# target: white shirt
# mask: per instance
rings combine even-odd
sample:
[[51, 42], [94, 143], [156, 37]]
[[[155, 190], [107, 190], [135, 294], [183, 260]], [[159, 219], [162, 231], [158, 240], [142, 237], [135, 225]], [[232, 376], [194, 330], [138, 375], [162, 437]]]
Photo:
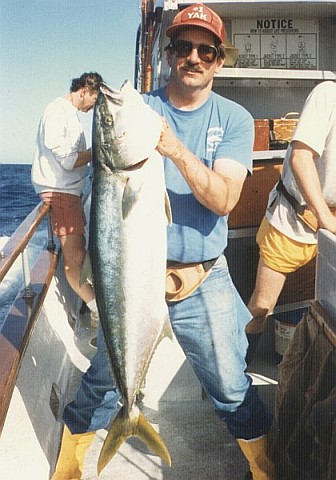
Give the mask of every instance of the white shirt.
[[86, 150], [86, 143], [83, 128], [77, 114], [77, 110], [69, 100], [60, 97], [51, 102], [47, 107], [40, 121], [35, 146], [31, 177], [36, 193], [51, 191], [67, 193], [79, 196], [82, 194], [85, 183], [85, 179], [88, 169], [86, 165], [82, 167], [74, 168], [79, 152]]
[[[292, 138], [305, 144], [314, 150], [319, 156], [315, 163], [324, 198], [329, 206], [336, 206], [336, 83], [331, 81], [325, 81], [316, 86], [306, 100], [299, 122]], [[290, 238], [302, 243], [317, 244], [317, 235], [313, 232], [300, 221], [291, 205], [286, 200], [283, 195], [279, 195], [274, 186], [269, 196], [269, 201], [266, 216], [270, 224]], [[291, 144], [287, 150], [283, 165], [282, 176], [283, 182], [290, 194], [302, 205], [306, 204], [297, 186], [289, 164], [292, 149]]]

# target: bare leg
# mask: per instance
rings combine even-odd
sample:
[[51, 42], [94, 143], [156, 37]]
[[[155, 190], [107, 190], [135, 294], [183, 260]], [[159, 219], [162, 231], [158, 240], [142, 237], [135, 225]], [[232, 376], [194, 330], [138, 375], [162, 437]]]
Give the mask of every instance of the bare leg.
[[85, 240], [83, 235], [67, 235], [59, 237], [64, 261], [64, 269], [67, 280], [71, 287], [80, 297], [86, 304], [95, 298], [95, 296], [92, 287], [88, 284], [80, 285], [80, 278], [81, 270], [85, 255]]
[[254, 318], [246, 325], [246, 333], [262, 333], [267, 315], [273, 310], [276, 304], [285, 283], [286, 277], [285, 273], [275, 271], [268, 267], [264, 262], [260, 257], [258, 267], [255, 288], [248, 304], [248, 307]]

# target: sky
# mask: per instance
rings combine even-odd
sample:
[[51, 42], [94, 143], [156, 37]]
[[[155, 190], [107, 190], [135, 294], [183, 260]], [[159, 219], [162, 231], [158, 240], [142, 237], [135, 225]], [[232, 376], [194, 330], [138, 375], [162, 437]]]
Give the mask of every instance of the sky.
[[[141, 19], [140, 0], [0, 0], [0, 163], [31, 163], [39, 120], [47, 104], [56, 97], [65, 95], [69, 90], [72, 79], [80, 76], [83, 72], [96, 71], [101, 74], [105, 81], [115, 88], [120, 88], [125, 79], [134, 80], [134, 69], [136, 34]], [[80, 114], [89, 146], [91, 142], [91, 131], [92, 113]]]

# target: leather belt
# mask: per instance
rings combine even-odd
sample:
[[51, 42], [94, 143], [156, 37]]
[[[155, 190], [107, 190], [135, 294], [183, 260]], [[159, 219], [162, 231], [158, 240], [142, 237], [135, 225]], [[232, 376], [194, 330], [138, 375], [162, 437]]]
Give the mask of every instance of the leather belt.
[[[216, 258], [209, 260], [201, 262], [192, 262], [192, 264], [198, 263], [202, 265], [205, 272], [209, 271], [214, 265], [217, 261], [219, 257], [216, 257]], [[167, 260], [167, 268], [171, 268], [178, 267], [188, 266], [188, 264], [171, 260]]]

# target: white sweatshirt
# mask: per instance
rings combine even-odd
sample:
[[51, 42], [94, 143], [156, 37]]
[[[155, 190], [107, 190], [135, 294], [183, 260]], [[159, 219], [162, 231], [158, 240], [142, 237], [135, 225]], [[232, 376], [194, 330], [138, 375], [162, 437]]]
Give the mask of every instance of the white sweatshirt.
[[[332, 207], [336, 207], [336, 83], [332, 81], [326, 81], [317, 85], [309, 95], [303, 108], [299, 122], [292, 138], [305, 144], [314, 150], [320, 156], [316, 162], [316, 167], [321, 186], [322, 192], [327, 204]], [[300, 243], [317, 244], [317, 234], [298, 220], [294, 210], [283, 195], [278, 195], [275, 186], [269, 196], [269, 201], [266, 216], [270, 224], [290, 238]], [[282, 169], [282, 179], [287, 189], [301, 205], [305, 203], [296, 183], [290, 167], [291, 144], [287, 150]]]
[[69, 100], [60, 97], [51, 102], [46, 108], [39, 125], [36, 141], [32, 167], [31, 178], [36, 192], [39, 193], [50, 191], [67, 193], [79, 196], [82, 194], [85, 183], [85, 178], [88, 171], [88, 166], [74, 168], [79, 152], [86, 150], [86, 143], [83, 128], [77, 114], [77, 110]]

